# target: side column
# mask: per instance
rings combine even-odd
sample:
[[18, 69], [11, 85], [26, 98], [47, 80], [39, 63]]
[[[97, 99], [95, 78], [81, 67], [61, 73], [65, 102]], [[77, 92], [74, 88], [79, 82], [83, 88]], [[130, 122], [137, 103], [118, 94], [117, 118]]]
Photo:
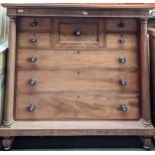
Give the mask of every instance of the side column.
[[5, 94], [4, 112], [3, 123], [3, 125], [6, 126], [10, 126], [13, 122], [13, 113], [14, 97], [14, 93], [15, 75], [15, 62], [16, 44], [16, 19], [15, 17], [11, 17], [10, 19], [9, 28], [9, 47], [7, 55], [7, 60], [6, 73], [6, 77]]
[[148, 56], [148, 49], [147, 32], [147, 19], [143, 18], [145, 19], [141, 19], [141, 23], [140, 38], [140, 65], [141, 69], [140, 71], [140, 75], [141, 81], [140, 79], [141, 92], [140, 96], [141, 110], [141, 121], [143, 124], [144, 125], [150, 125], [151, 123], [150, 105], [150, 98], [149, 81], [149, 73]]

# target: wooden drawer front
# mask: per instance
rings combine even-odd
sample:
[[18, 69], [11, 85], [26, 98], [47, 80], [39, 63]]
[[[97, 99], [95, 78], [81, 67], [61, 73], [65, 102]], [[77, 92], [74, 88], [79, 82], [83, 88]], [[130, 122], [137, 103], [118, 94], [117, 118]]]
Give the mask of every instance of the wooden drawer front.
[[[137, 55], [136, 51], [125, 51], [121, 50], [107, 51], [106, 50], [102, 51], [56, 51], [28, 50], [19, 50], [18, 53], [17, 65], [19, 69], [64, 69], [85, 68], [91, 68], [89, 69], [96, 68], [104, 68], [108, 69], [113, 68], [113, 69], [124, 68], [137, 68]], [[122, 56], [126, 59], [126, 62], [123, 64], [119, 61]], [[31, 62], [31, 58], [35, 56], [36, 58], [37, 56], [37, 61], [34, 63]]]
[[17, 20], [18, 24], [17, 26], [17, 30], [22, 31], [43, 31], [50, 32], [52, 28], [51, 23], [51, 18], [47, 18], [31, 17], [19, 17]]
[[107, 19], [106, 30], [110, 32], [136, 32], [137, 30], [137, 24], [136, 19], [127, 19], [119, 18], [115, 19], [111, 18], [113, 19]]
[[103, 47], [104, 45], [104, 29], [103, 18], [102, 20], [84, 19], [63, 19], [59, 18], [61, 19], [55, 19], [54, 34], [55, 34], [54, 39], [54, 46], [57, 48], [92, 48]]
[[[132, 71], [115, 71], [93, 70], [86, 70], [76, 69], [78, 70], [65, 71], [67, 70], [49, 71], [18, 71], [17, 76], [17, 91], [20, 92], [31, 92], [62, 91], [94, 91], [92, 90], [99, 91], [108, 91], [113, 92], [111, 91], [122, 92], [138, 92], [138, 80], [137, 73]], [[126, 84], [125, 86], [121, 85], [121, 80], [126, 80]], [[37, 82], [33, 85], [30, 84], [31, 80]]]
[[[15, 118], [18, 120], [24, 119], [33, 120], [41, 119], [48, 120], [62, 120], [66, 119], [70, 120], [79, 119], [100, 119], [98, 120], [107, 119], [118, 119], [122, 120], [131, 119], [139, 119], [139, 103], [138, 96], [136, 95], [123, 94], [123, 95], [104, 94], [100, 93], [96, 94], [94, 93], [66, 93], [62, 92], [64, 93], [57, 93], [35, 94], [18, 94], [16, 97]], [[121, 108], [123, 104], [127, 106], [127, 111], [122, 112]], [[32, 104], [36, 106], [36, 107], [32, 109]]]
[[107, 48], [118, 49], [137, 49], [138, 45], [137, 47], [137, 39], [136, 35], [132, 34], [125, 34], [121, 33], [123, 34], [107, 34], [106, 40], [106, 44]]
[[50, 33], [20, 33], [18, 34], [17, 43], [17, 47], [20, 49], [50, 49]]

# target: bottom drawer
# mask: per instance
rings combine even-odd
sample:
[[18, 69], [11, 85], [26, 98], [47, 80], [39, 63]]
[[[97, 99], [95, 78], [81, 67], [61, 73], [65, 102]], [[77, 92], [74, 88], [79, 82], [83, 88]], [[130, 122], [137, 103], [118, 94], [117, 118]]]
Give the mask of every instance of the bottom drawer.
[[100, 93], [94, 92], [89, 93], [83, 92], [84, 93], [79, 93], [71, 92], [73, 93], [65, 92], [57, 92], [57, 93], [23, 94], [18, 94], [16, 95], [15, 118], [18, 120], [26, 119], [29, 120], [73, 120], [88, 119], [92, 120], [117, 119], [123, 120], [128, 119], [139, 119], [139, 99], [138, 95], [134, 94], [107, 94], [99, 92]]

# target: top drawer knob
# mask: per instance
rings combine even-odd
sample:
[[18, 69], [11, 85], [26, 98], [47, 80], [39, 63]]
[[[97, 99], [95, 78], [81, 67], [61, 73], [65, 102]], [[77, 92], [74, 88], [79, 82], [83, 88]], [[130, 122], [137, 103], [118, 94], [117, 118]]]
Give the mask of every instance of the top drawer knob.
[[81, 35], [81, 31], [77, 29], [78, 30], [76, 30], [72, 33], [76, 36], [80, 36]]
[[125, 25], [122, 21], [119, 23], [118, 22], [118, 27], [122, 28], [126, 26]]

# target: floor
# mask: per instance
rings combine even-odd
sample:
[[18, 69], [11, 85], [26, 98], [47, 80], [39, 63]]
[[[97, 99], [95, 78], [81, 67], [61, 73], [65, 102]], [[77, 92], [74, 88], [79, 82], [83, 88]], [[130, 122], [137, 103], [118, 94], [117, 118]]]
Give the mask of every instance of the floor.
[[[62, 151], [63, 150], [71, 150], [82, 151], [80, 150], [104, 151], [125, 150], [131, 150], [129, 151], [135, 150], [140, 151], [144, 150], [138, 137], [16, 137], [13, 145], [12, 150], [22, 150], [26, 151], [31, 150], [49, 150], [53, 151], [58, 150]], [[151, 150], [155, 151], [155, 147], [154, 146]], [[1, 144], [0, 146], [1, 148]]]

